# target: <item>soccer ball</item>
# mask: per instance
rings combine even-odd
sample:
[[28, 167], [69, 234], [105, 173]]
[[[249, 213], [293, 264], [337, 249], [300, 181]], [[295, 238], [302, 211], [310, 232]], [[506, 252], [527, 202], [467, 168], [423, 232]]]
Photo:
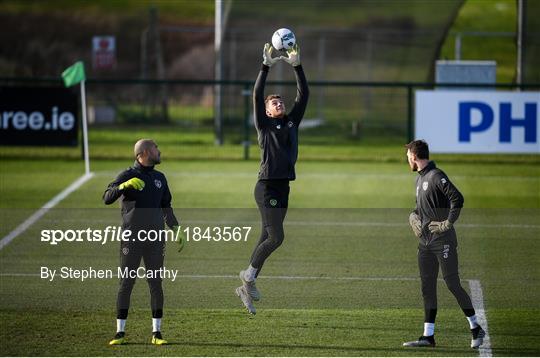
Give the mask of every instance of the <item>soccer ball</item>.
[[290, 30], [286, 28], [282, 28], [275, 31], [272, 37], [272, 43], [273, 47], [277, 50], [287, 50], [292, 48], [296, 42], [295, 34]]

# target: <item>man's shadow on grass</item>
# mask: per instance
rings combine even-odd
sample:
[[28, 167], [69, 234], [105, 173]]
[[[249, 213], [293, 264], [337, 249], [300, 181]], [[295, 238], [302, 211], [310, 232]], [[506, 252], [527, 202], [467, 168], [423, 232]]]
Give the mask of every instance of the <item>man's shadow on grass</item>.
[[[401, 349], [405, 352], [411, 352], [412, 355], [418, 355], [419, 352], [447, 353], [477, 355], [477, 351], [470, 349], [440, 346], [433, 348], [416, 349], [412, 348], [404, 348], [398, 344], [386, 348], [374, 347], [342, 346], [344, 345], [320, 345], [298, 344], [274, 344], [252, 343], [236, 343], [214, 342], [197, 342], [186, 341], [182, 342], [170, 342], [162, 347], [173, 346], [217, 347], [230, 348], [266, 349], [283, 349], [288, 351], [301, 349], [306, 350], [324, 350], [345, 351], [353, 353], [366, 351], [373, 352], [394, 352]], [[149, 345], [148, 343], [138, 342], [130, 342], [124, 346], [145, 345]], [[304, 353], [300, 355], [306, 355]]]

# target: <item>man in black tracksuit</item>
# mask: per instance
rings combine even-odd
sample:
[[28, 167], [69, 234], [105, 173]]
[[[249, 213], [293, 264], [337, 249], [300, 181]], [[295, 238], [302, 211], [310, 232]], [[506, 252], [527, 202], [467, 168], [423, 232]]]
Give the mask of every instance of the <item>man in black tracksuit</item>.
[[[306, 108], [309, 94], [307, 83], [300, 61], [298, 45], [288, 51], [288, 56], [272, 58], [272, 47], [266, 43], [263, 52], [263, 64], [255, 83], [253, 96], [255, 125], [261, 150], [261, 161], [258, 181], [255, 187], [254, 195], [261, 215], [262, 223], [261, 236], [252, 254], [248, 268], [240, 272], [242, 286], [237, 288], [236, 292], [250, 313], [255, 315], [255, 309], [251, 300], [259, 301], [260, 294], [255, 285], [255, 281], [265, 261], [281, 244], [284, 238], [283, 222], [288, 208], [289, 182], [295, 179], [295, 165], [298, 154], [298, 129]], [[287, 114], [281, 96], [275, 94], [264, 97], [264, 89], [266, 80], [270, 67], [281, 59], [293, 66], [297, 84], [297, 95], [292, 110]]]
[[[171, 195], [164, 174], [154, 169], [154, 165], [161, 163], [160, 153], [154, 141], [147, 139], [141, 139], [135, 145], [134, 152], [136, 160], [133, 166], [120, 173], [114, 181], [109, 184], [103, 196], [104, 203], [109, 205], [121, 198], [122, 229], [131, 231], [132, 235], [129, 241], [121, 241], [120, 254], [121, 269], [138, 270], [142, 258], [146, 270], [158, 270], [164, 266], [165, 246], [165, 241], [143, 241], [138, 238], [138, 233], [142, 230], [164, 230], [164, 220], [170, 229], [177, 230], [178, 222], [171, 207]], [[117, 301], [117, 335], [110, 341], [110, 345], [125, 344], [125, 325], [128, 314], [131, 293], [135, 282], [135, 278], [121, 278]], [[163, 298], [162, 281], [160, 277], [147, 278], [150, 290], [151, 300], [153, 334], [152, 343], [159, 345], [168, 343], [161, 337], [161, 320], [163, 313]]]
[[469, 322], [472, 335], [471, 348], [477, 348], [482, 344], [485, 333], [482, 328], [478, 325], [475, 313], [470, 297], [461, 285], [458, 270], [457, 243], [456, 233], [453, 225], [458, 219], [464, 200], [462, 195], [442, 170], [438, 169], [433, 161], [429, 161], [429, 149], [427, 143], [421, 140], [416, 140], [406, 145], [408, 161], [411, 169], [419, 174], [416, 181], [416, 209], [410, 214], [409, 221], [415, 234], [420, 240], [418, 248], [418, 262], [421, 279], [425, 314], [423, 335], [416, 341], [404, 343], [404, 346], [418, 347], [423, 346], [435, 346], [434, 333], [434, 325], [437, 312], [437, 296], [436, 292], [438, 272], [440, 265], [444, 280], [448, 288], [455, 297]]

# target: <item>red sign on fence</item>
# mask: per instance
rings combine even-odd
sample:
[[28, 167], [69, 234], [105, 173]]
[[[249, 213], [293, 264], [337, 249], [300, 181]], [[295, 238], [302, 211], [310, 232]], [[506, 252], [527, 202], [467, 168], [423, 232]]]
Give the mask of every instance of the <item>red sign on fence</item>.
[[94, 36], [92, 40], [92, 61], [94, 70], [110, 70], [115, 68], [116, 64], [116, 55], [115, 36]]

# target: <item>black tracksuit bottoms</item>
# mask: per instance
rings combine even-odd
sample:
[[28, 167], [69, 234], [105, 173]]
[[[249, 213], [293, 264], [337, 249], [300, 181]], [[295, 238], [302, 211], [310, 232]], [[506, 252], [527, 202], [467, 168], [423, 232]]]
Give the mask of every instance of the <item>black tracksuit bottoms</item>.
[[289, 180], [259, 180], [255, 187], [254, 194], [261, 216], [262, 226], [260, 239], [255, 247], [250, 260], [251, 266], [258, 269], [256, 275], [258, 276], [266, 259], [270, 256], [270, 254], [282, 244], [284, 237], [283, 223], [287, 212], [290, 187], [289, 186]]
[[[165, 242], [159, 241], [152, 242], [148, 241], [142, 242], [138, 241], [129, 241], [121, 242], [120, 253], [120, 260], [121, 270], [138, 270], [141, 260], [143, 258], [145, 270], [158, 270], [163, 267], [164, 263], [165, 249]], [[126, 277], [120, 278], [119, 289], [117, 299], [117, 319], [127, 319], [130, 302], [130, 298], [135, 282], [136, 278]], [[150, 290], [152, 318], [162, 318], [164, 299], [161, 277], [146, 278]]]
[[453, 294], [467, 318], [475, 314], [470, 297], [461, 285], [458, 269], [457, 240], [437, 240], [426, 245], [421, 242], [418, 247], [418, 263], [420, 272], [425, 314], [425, 322], [435, 323], [437, 309], [437, 279], [440, 265], [444, 280], [449, 290]]

